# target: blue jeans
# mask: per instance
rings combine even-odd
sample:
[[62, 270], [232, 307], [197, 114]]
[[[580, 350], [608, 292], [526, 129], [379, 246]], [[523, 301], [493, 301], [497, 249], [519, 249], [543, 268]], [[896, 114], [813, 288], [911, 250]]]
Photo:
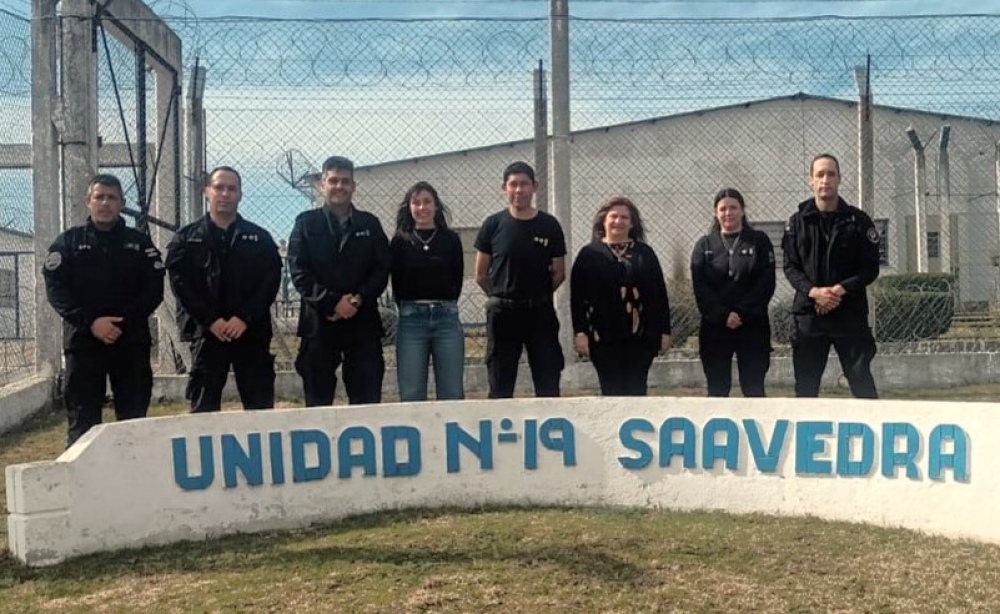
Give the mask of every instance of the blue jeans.
[[437, 399], [464, 399], [464, 335], [459, 318], [457, 301], [449, 301], [430, 303], [400, 301], [396, 337], [397, 377], [400, 401], [427, 401], [428, 363], [433, 360]]

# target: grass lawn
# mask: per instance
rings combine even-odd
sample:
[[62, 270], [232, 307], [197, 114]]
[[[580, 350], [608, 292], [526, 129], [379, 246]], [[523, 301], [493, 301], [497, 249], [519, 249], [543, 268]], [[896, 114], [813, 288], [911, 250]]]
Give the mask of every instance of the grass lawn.
[[[0, 612], [654, 612], [1000, 612], [1000, 547], [926, 536], [914, 532], [800, 518], [731, 515], [720, 513], [592, 509], [510, 509], [413, 511], [370, 515], [307, 530], [226, 537], [208, 541], [82, 557], [48, 569], [23, 568], [6, 555], [6, 499], [0, 505]], [[63, 449], [64, 418], [47, 414], [0, 438], [0, 466], [56, 457]], [[977, 400], [1000, 399], [1000, 386], [978, 386], [943, 390], [913, 390], [885, 395], [891, 398]], [[155, 407], [154, 416], [184, 411], [180, 405]], [[703, 394], [695, 390], [669, 390], [660, 394]]]

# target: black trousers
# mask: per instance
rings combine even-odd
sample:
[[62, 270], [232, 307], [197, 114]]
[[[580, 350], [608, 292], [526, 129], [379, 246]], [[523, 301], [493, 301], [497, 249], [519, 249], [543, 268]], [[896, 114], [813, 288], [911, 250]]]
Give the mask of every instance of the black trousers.
[[152, 370], [150, 362], [150, 345], [143, 343], [127, 345], [113, 345], [90, 349], [65, 351], [66, 366], [64, 392], [64, 400], [68, 421], [67, 444], [71, 445], [92, 427], [102, 422], [102, 413], [109, 379], [113, 396], [113, 404], [117, 421], [145, 417], [151, 400], [152, 380]]
[[252, 338], [245, 336], [235, 341], [225, 342], [220, 341], [210, 334], [191, 342], [192, 366], [187, 385], [186, 396], [190, 403], [192, 413], [213, 412], [220, 410], [223, 389], [231, 366], [233, 370], [238, 391], [244, 409], [251, 410], [272, 408], [274, 404], [274, 358], [270, 351], [270, 338]]
[[523, 350], [526, 348], [536, 397], [558, 397], [560, 393], [560, 379], [564, 364], [564, 356], [558, 339], [559, 323], [552, 303], [543, 303], [525, 308], [513, 308], [491, 305], [486, 310], [487, 344], [485, 359], [488, 373], [489, 398], [513, 398], [519, 362]]
[[648, 373], [658, 348], [635, 342], [627, 343], [595, 343], [590, 345], [590, 359], [596, 370], [602, 396], [646, 396], [648, 387]]
[[341, 324], [323, 325], [316, 337], [302, 338], [296, 361], [296, 370], [302, 379], [306, 407], [333, 405], [337, 381], [335, 370], [343, 364], [342, 373], [349, 404], [367, 404], [380, 403], [385, 366], [381, 342], [381, 330], [349, 329]]
[[770, 366], [771, 345], [770, 340], [770, 327], [745, 325], [734, 330], [723, 327], [708, 325], [703, 319], [699, 334], [699, 354], [707, 381], [708, 397], [729, 397], [732, 384], [732, 357], [736, 355], [740, 389], [744, 397], [765, 397], [765, 378]]
[[793, 344], [793, 365], [795, 377], [795, 392], [797, 397], [818, 397], [822, 376], [826, 366], [831, 345], [836, 351], [844, 374], [848, 381], [852, 395], [856, 398], [878, 399], [877, 389], [869, 366], [877, 351], [876, 345], [870, 330], [866, 328], [855, 333], [844, 335], [814, 334], [804, 334], [798, 329]]

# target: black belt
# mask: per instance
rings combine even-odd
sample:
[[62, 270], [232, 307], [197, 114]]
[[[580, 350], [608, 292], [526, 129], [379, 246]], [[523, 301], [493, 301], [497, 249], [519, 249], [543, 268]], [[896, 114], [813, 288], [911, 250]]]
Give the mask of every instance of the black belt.
[[552, 295], [543, 297], [523, 299], [513, 299], [498, 297], [489, 297], [487, 301], [487, 307], [499, 307], [505, 309], [528, 309], [548, 305], [552, 305]]

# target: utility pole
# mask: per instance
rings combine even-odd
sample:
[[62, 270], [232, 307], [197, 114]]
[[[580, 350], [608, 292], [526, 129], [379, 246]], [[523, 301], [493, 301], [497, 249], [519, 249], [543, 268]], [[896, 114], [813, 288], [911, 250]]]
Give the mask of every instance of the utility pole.
[[[551, 26], [550, 45], [552, 72], [552, 136], [550, 154], [550, 168], [549, 201], [552, 208], [551, 212], [561, 223], [565, 235], [567, 254], [566, 258], [567, 278], [572, 264], [571, 159], [569, 63], [569, 17], [568, 0], [551, 0], [550, 22]], [[556, 295], [556, 309], [562, 323], [560, 341], [565, 356], [573, 356], [572, 332], [568, 283]]]

